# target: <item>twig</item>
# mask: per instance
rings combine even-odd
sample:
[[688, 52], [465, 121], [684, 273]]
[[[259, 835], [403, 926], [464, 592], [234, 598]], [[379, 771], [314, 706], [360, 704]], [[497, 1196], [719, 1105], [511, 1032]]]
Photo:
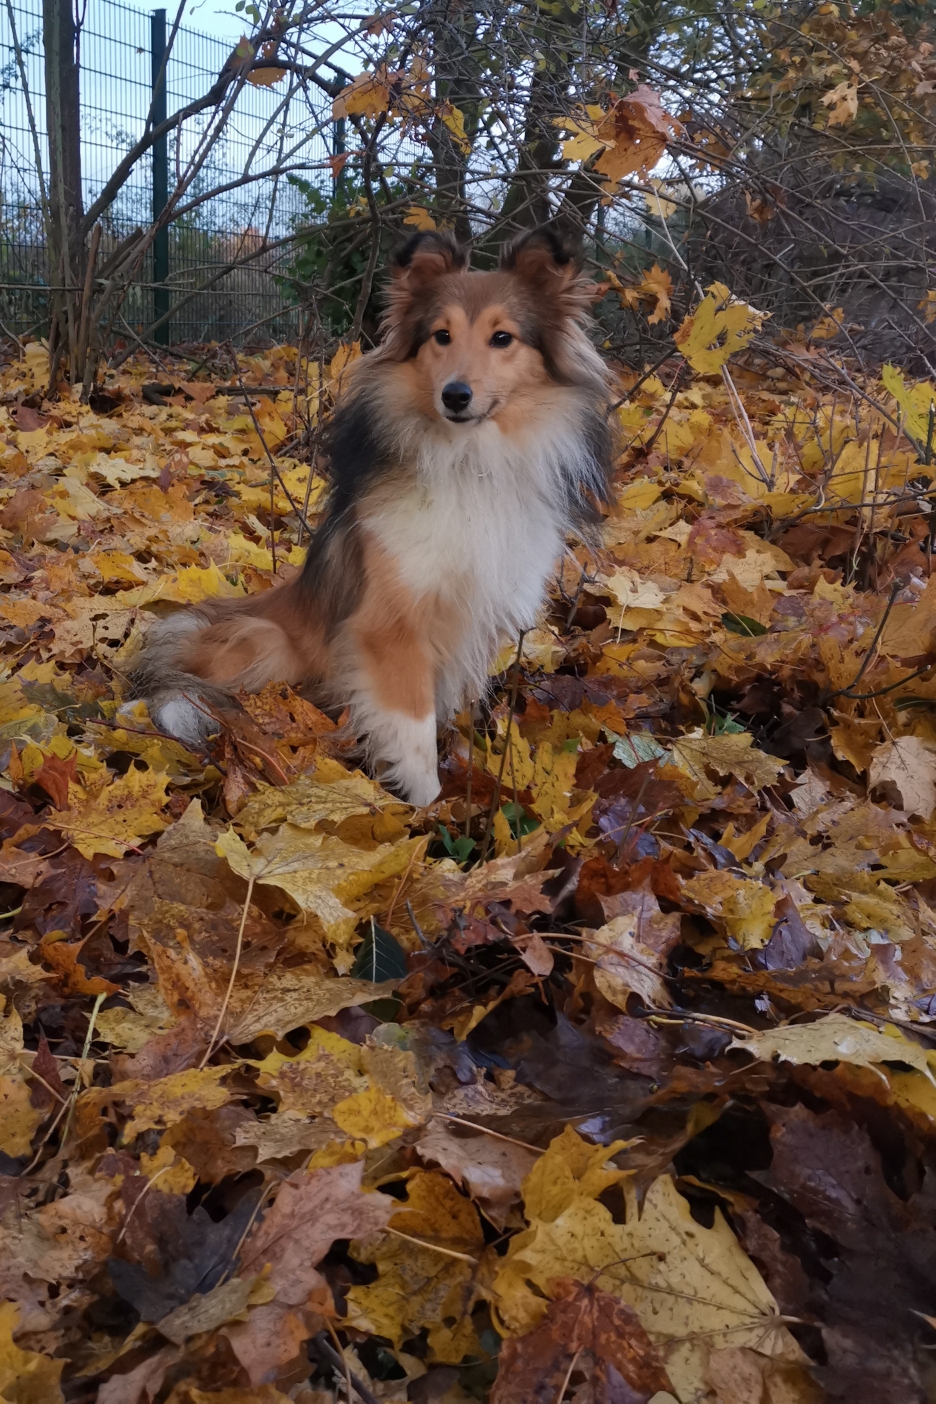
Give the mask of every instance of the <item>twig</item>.
[[639, 446], [641, 452], [646, 455], [650, 453], [665, 426], [670, 413], [673, 407], [678, 393], [684, 367], [684, 362], [677, 369], [671, 386], [669, 399], [662, 415], [649, 441], [644, 445]]
[[522, 630], [519, 636], [518, 647], [514, 667], [514, 676], [509, 703], [509, 709], [505, 731], [504, 748], [501, 758], [495, 787], [479, 860], [482, 864], [486, 859], [493, 831], [494, 818], [498, 808], [501, 792], [506, 759], [511, 742], [511, 729], [517, 697], [523, 643], [526, 631]]
[[[861, 680], [874, 656], [879, 641], [881, 637], [901, 587], [900, 581], [895, 581], [892, 587], [886, 608], [876, 630], [872, 641], [852, 682], [843, 689], [839, 689], [827, 694], [824, 700], [829, 701], [840, 696], [848, 697], [852, 695], [851, 691]], [[866, 694], [870, 696], [875, 694]]]
[[477, 1259], [468, 1254], [425, 1241], [387, 1225], [384, 1231], [404, 1239], [416, 1245], [447, 1256], [476, 1265]]
[[226, 1014], [238, 971], [241, 954], [243, 938], [250, 902], [255, 882], [255, 876], [251, 874], [248, 883], [237, 939], [233, 964], [227, 988], [215, 1027], [199, 1069], [204, 1069], [211, 1057]]
[[576, 1351], [571, 1360], [564, 1379], [557, 1393], [555, 1404], [561, 1404], [570, 1381], [574, 1370], [582, 1351], [582, 1347], [579, 1347]]
[[345, 1378], [346, 1389], [348, 1404], [351, 1404], [353, 1384], [350, 1368], [344, 1351], [333, 1325], [330, 1321], [326, 1321], [326, 1328], [331, 1336], [334, 1347], [341, 1361]]
[[[311, 530], [305, 517], [294, 500], [271, 453], [249, 397], [246, 396], [245, 402], [251, 417], [254, 427], [265, 453], [271, 468], [271, 519], [273, 516], [273, 475], [279, 483], [293, 511], [299, 520], [302, 527], [311, 535]], [[273, 529], [273, 521], [271, 520], [271, 540]], [[238, 376], [242, 389], [243, 387], [242, 379]]]
[[[93, 229], [87, 263], [82, 296], [77, 348], [78, 368], [82, 378], [82, 394], [86, 400], [89, 391], [90, 380], [85, 363], [89, 348], [91, 309], [95, 269], [103, 226], [98, 222]], [[92, 374], [97, 369], [96, 360], [93, 364]]]
[[[322, 1330], [313, 1339], [314, 1347], [323, 1360], [335, 1370], [340, 1371], [344, 1369], [343, 1356], [336, 1353], [334, 1348], [328, 1338], [327, 1330]], [[366, 1404], [381, 1404], [377, 1398], [353, 1372], [349, 1372], [351, 1383], [360, 1399]]]
[[541, 1148], [483, 1126], [458, 1116], [441, 1112], [433, 1112], [434, 1117], [452, 1122], [475, 1130], [489, 1136], [533, 1152], [540, 1156], [543, 1152]]
[[410, 900], [406, 899], [405, 904], [406, 910], [414, 930], [424, 949], [427, 950], [432, 950], [432, 944], [425, 935], [416, 917]]
[[468, 759], [466, 781], [465, 814], [465, 826], [464, 830], [466, 838], [470, 838], [470, 833], [472, 818], [472, 794], [473, 772], [474, 742], [474, 703], [472, 699], [469, 710], [468, 747]]
[[81, 1088], [82, 1064], [87, 1059], [92, 1041], [97, 1015], [106, 995], [100, 992], [96, 997], [91, 1013], [81, 1056], [81, 1061], [78, 1065], [76, 1071], [75, 1084], [69, 1099], [67, 1115], [61, 1138], [60, 1146], [63, 1150], [66, 1143], [78, 1095]]
[[[849, 693], [844, 694], [852, 700], [867, 700], [882, 696], [903, 686], [936, 667], [936, 663], [930, 662], [903, 678], [885, 687], [861, 694]], [[843, 694], [832, 694], [834, 696]]]

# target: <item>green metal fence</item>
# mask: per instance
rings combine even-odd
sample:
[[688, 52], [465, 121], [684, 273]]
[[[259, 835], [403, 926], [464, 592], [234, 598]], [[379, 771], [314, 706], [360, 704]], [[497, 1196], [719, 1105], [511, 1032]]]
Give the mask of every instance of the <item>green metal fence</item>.
[[[296, 333], [297, 314], [277, 279], [287, 253], [268, 247], [301, 223], [306, 205], [299, 189], [280, 175], [213, 197], [156, 239], [123, 310], [126, 332], [142, 330], [186, 293], [196, 293], [172, 318], [164, 337], [172, 342], [283, 339]], [[34, 138], [28, 113], [32, 111], [43, 169], [47, 170], [41, 0], [11, 0], [0, 9], [0, 324], [17, 335], [41, 330], [49, 281]], [[88, 0], [80, 35], [82, 164], [85, 206], [100, 192], [118, 159], [143, 135], [161, 65], [160, 45], [165, 45], [165, 11], [149, 13], [109, 0]], [[280, 89], [244, 86], [222, 139], [213, 150], [188, 199], [275, 163], [276, 152], [299, 134], [321, 125], [323, 114], [312, 112], [305, 94], [284, 107]], [[195, 118], [159, 149], [142, 158], [102, 221], [102, 251], [106, 251], [161, 208], [177, 162], [184, 162], [203, 129]], [[164, 103], [170, 113], [207, 92], [230, 54], [232, 43], [184, 27], [178, 32], [165, 67]], [[303, 151], [313, 183], [330, 186], [330, 176], [321, 170], [329, 152], [324, 137], [313, 137]], [[225, 273], [235, 258], [250, 260]]]

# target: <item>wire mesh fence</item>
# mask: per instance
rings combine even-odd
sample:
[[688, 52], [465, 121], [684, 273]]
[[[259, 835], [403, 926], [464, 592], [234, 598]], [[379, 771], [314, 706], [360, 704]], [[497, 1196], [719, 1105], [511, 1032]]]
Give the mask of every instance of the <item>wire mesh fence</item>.
[[[215, 195], [168, 227], [168, 269], [157, 267], [160, 284], [154, 281], [153, 249], [148, 250], [121, 314], [125, 333], [140, 332], [163, 304], [189, 298], [172, 317], [167, 339], [177, 342], [283, 338], [295, 333], [298, 313], [278, 278], [285, 252], [274, 245], [302, 222], [308, 197], [282, 174]], [[42, 181], [49, 168], [46, 133], [42, 0], [11, 0], [0, 12], [0, 323], [16, 335], [43, 330], [51, 279], [42, 217]], [[144, 133], [152, 100], [152, 16], [111, 0], [89, 0], [80, 33], [82, 182], [85, 208], [99, 195], [116, 163]], [[272, 165], [297, 131], [310, 125], [307, 99], [293, 104], [275, 89], [244, 85], [220, 140], [215, 143], [187, 197], [188, 202]], [[171, 113], [208, 91], [231, 54], [230, 42], [181, 26], [165, 68], [166, 104]], [[153, 213], [153, 154], [147, 152], [102, 218], [102, 255], [136, 228], [149, 226]], [[202, 126], [196, 116], [169, 138], [169, 181], [198, 144]], [[331, 184], [330, 173], [321, 170], [330, 153], [327, 135], [313, 136], [304, 149], [313, 183]]]

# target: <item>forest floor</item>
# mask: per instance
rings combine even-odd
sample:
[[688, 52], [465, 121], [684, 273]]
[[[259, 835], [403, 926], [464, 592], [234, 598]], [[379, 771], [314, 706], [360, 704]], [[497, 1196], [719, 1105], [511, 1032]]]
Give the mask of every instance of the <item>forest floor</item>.
[[0, 372], [0, 1342], [0, 1398], [15, 1404], [318, 1404], [346, 1398], [431, 1404], [600, 1404], [675, 1399], [682, 1404], [904, 1404], [936, 1398], [936, 842], [936, 580], [931, 573], [932, 388], [840, 369], [806, 342], [769, 361], [749, 350], [716, 374], [688, 376], [678, 355], [651, 375], [622, 377], [622, 459], [600, 546], [568, 550], [543, 625], [504, 649], [489, 705], [461, 717], [444, 744], [442, 799], [414, 811], [359, 771], [335, 721], [281, 685], [249, 698], [202, 752], [159, 733], [127, 691], [127, 663], [152, 617], [201, 599], [267, 589], [301, 564], [297, 505], [314, 517], [325, 485], [309, 466], [309, 429], [327, 408], [348, 351], [320, 373], [289, 348], [219, 362], [129, 363], [88, 404], [43, 396], [44, 351], [36, 344]]

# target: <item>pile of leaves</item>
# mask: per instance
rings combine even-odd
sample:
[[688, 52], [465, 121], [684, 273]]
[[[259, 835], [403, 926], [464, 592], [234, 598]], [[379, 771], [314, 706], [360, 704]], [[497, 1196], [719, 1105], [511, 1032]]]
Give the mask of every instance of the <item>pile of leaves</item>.
[[321, 367], [287, 347], [248, 357], [218, 378], [196, 362], [154, 387], [150, 363], [127, 361], [85, 405], [65, 387], [48, 396], [41, 344], [0, 372], [0, 758], [0, 1397], [12, 1404], [324, 1404], [329, 1401], [801, 1404], [932, 1399], [936, 1313], [936, 701], [932, 504], [933, 386], [832, 371], [807, 341], [771, 364], [750, 349], [758, 317], [716, 286], [676, 334], [680, 352], [651, 373], [620, 372], [621, 453], [614, 505], [595, 544], [568, 549], [542, 626], [504, 647], [491, 695], [444, 738], [442, 798], [416, 812], [359, 770], [340, 720], [282, 685], [246, 698], [203, 751], [161, 734], [128, 691], [127, 664], [153, 617], [202, 599], [274, 588], [296, 569], [325, 486], [308, 449], [353, 347]]

